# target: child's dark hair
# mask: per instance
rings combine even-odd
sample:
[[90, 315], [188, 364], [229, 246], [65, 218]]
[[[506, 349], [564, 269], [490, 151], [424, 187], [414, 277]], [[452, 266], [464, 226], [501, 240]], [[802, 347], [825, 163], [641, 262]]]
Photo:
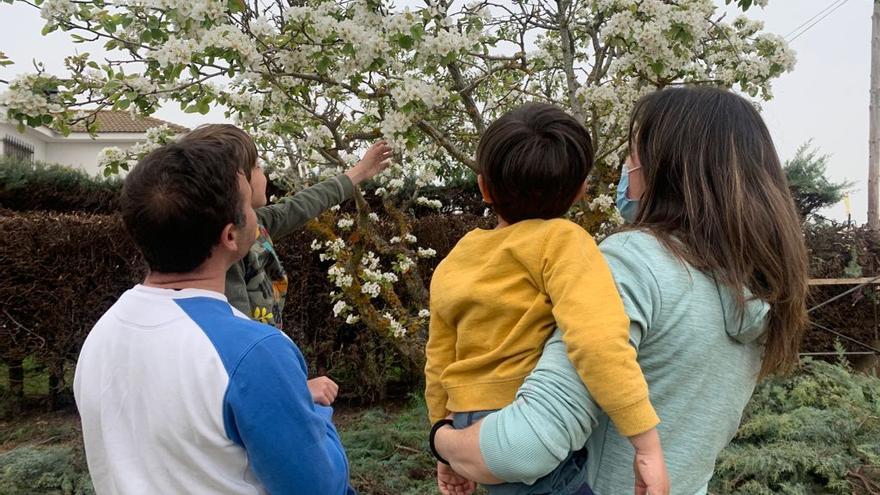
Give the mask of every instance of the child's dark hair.
[[591, 139], [586, 128], [573, 117], [554, 105], [543, 103], [530, 103], [511, 110], [495, 121], [486, 129], [478, 145], [476, 158], [478, 170], [488, 191], [495, 213], [509, 223], [530, 219], [550, 219], [562, 216], [570, 207], [593, 166], [594, 154]]

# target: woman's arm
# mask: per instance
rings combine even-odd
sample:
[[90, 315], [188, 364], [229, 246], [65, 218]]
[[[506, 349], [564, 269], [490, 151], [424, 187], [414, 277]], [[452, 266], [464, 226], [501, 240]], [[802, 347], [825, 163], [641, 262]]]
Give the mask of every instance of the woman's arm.
[[546, 344], [541, 359], [518, 392], [515, 402], [472, 426], [463, 430], [441, 429], [435, 438], [435, 445], [440, 455], [447, 459], [458, 473], [481, 483], [516, 482], [531, 484], [554, 470], [570, 453], [583, 447], [597, 421], [599, 409], [591, 399], [585, 387], [568, 359], [565, 346], [557, 331]]

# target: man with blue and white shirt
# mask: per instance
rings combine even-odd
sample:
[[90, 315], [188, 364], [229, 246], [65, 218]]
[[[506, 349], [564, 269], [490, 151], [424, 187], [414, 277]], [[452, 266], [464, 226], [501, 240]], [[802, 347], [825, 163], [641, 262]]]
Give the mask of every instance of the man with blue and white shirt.
[[331, 418], [332, 409], [315, 404], [306, 383], [307, 369], [297, 345], [273, 327], [252, 321], [229, 306], [223, 294], [226, 270], [249, 251], [257, 229], [250, 185], [227, 148], [194, 142], [165, 145], [146, 156], [126, 178], [122, 198], [123, 221], [150, 268], [145, 281], [126, 292], [98, 321], [83, 345], [75, 375], [74, 386], [91, 477], [98, 494], [181, 493], [204, 494], [350, 494], [348, 462]]

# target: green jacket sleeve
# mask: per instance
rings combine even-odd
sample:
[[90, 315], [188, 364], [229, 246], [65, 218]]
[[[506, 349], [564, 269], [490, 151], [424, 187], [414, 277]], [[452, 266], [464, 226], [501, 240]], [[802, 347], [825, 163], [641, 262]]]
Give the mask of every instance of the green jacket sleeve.
[[326, 210], [342, 202], [351, 196], [354, 187], [350, 179], [343, 173], [333, 178], [322, 182], [299, 192], [277, 204], [260, 208], [256, 210], [259, 221], [268, 232], [271, 238], [276, 239], [287, 236], [310, 220], [316, 217]]
[[226, 274], [225, 290], [225, 294], [230, 305], [236, 308], [250, 318], [252, 317], [251, 312], [251, 308], [245, 278], [245, 258], [238, 261], [229, 268]]

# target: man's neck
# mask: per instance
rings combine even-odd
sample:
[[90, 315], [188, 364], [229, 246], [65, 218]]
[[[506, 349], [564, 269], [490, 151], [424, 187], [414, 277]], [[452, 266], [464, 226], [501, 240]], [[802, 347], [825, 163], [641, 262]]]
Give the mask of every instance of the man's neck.
[[221, 294], [225, 292], [225, 271], [220, 267], [204, 265], [191, 272], [183, 273], [169, 273], [149, 272], [143, 283], [147, 287], [170, 289], [199, 289], [213, 291]]

